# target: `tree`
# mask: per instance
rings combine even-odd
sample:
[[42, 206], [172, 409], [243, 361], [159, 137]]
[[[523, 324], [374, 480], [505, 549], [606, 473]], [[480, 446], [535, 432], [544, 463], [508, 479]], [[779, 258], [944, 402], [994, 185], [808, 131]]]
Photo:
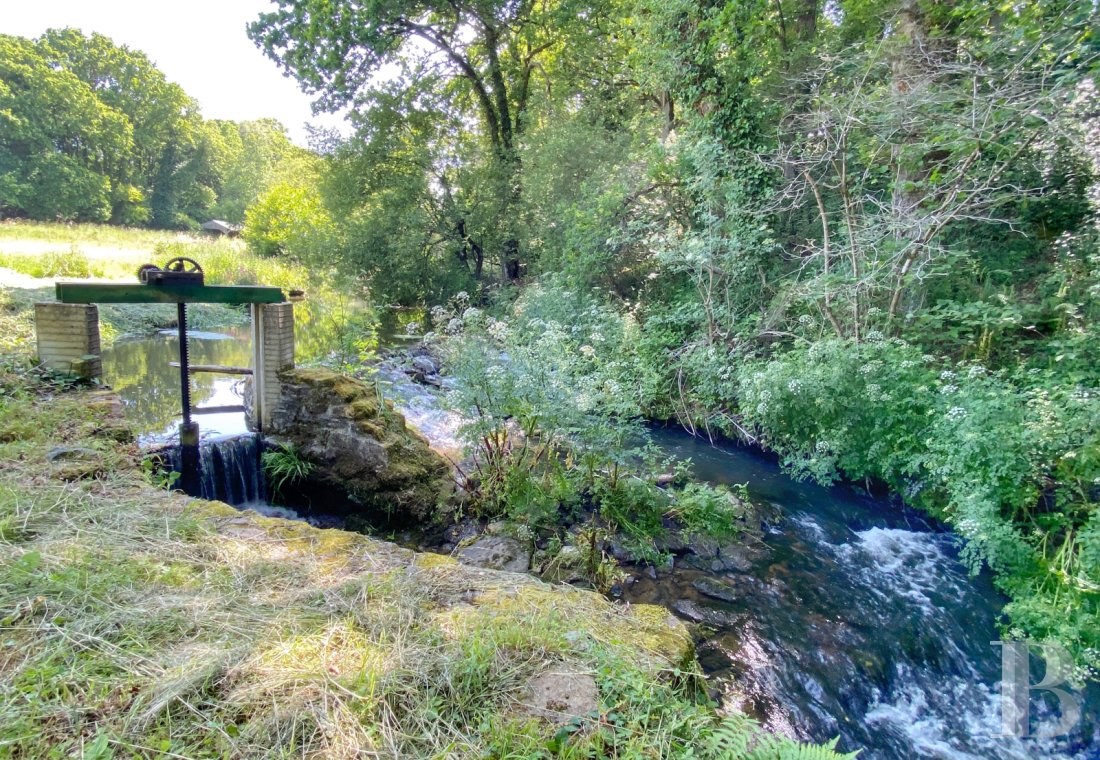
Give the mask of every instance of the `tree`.
[[508, 281], [519, 278], [522, 268], [517, 212], [522, 193], [519, 172], [518, 140], [526, 125], [534, 78], [545, 73], [544, 59], [561, 52], [570, 32], [587, 26], [596, 15], [591, 4], [578, 0], [556, 4], [495, 0], [308, 0], [299, 3], [280, 0], [278, 10], [264, 14], [248, 28], [250, 36], [310, 93], [319, 96], [318, 106], [329, 109], [358, 104], [378, 89], [381, 79], [397, 75], [410, 88], [417, 89], [413, 75], [434, 71], [456, 107], [471, 103], [490, 149], [499, 223], [505, 231], [500, 252], [501, 272]]
[[70, 71], [52, 65], [33, 42], [18, 37], [0, 36], [0, 214], [24, 215], [43, 220], [107, 221], [111, 214], [114, 189], [125, 185], [123, 163], [133, 144], [133, 131], [124, 114], [100, 101], [88, 85]]
[[[1008, 33], [1009, 19], [1001, 20], [1004, 39], [960, 39], [953, 15], [936, 15], [937, 5], [901, 1], [888, 37], [848, 46], [843, 56], [831, 57], [811, 69], [804, 91], [816, 93], [786, 119], [797, 138], [760, 157], [781, 181], [760, 211], [773, 219], [811, 208], [798, 249], [797, 286], [787, 291], [787, 305], [797, 313], [810, 304], [838, 336], [859, 338], [872, 328], [898, 330], [898, 318], [918, 312], [930, 282], [945, 275], [947, 265], [963, 253], [952, 249], [952, 233], [969, 224], [1020, 226], [1020, 199], [1040, 204], [1051, 190], [1070, 200], [1052, 179], [1059, 164], [1064, 179], [1088, 174], [1073, 162], [1066, 114], [1079, 76], [1069, 64], [1080, 29], [1071, 26], [1030, 39]], [[1013, 23], [1030, 28], [1030, 20], [1018, 18]]]
[[260, 119], [245, 122], [218, 121], [207, 122], [210, 128], [217, 131], [224, 150], [224, 165], [217, 203], [211, 212], [215, 217], [238, 223], [243, 222], [246, 210], [255, 200], [275, 184], [285, 181], [296, 182], [302, 172], [312, 172], [313, 156], [310, 152], [291, 143], [284, 126], [275, 119]]
[[122, 223], [144, 223], [151, 219], [148, 197], [157, 192], [156, 180], [166, 176], [160, 172], [161, 162], [170, 141], [195, 130], [200, 121], [198, 104], [177, 85], [169, 81], [144, 53], [116, 44], [106, 36], [94, 33], [88, 36], [76, 29], [49, 29], [35, 44], [50, 65], [69, 72], [86, 84], [102, 104], [123, 114], [129, 123], [132, 139], [132, 147], [118, 156], [113, 184], [111, 221]]
[[314, 177], [311, 183], [302, 178], [296, 183], [284, 182], [276, 184], [266, 190], [246, 212], [243, 236], [251, 249], [260, 254], [268, 256], [284, 255], [300, 260], [311, 260], [320, 264], [329, 250], [335, 233], [332, 221], [322, 200]]

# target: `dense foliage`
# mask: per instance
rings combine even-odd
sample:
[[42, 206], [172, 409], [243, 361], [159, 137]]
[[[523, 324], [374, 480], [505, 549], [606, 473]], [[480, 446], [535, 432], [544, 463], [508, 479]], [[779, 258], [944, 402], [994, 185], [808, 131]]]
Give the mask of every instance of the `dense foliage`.
[[[483, 379], [468, 390], [521, 404], [499, 412], [519, 424], [568, 428], [583, 450], [615, 451], [623, 439], [585, 441], [584, 434], [628, 434], [639, 416], [674, 417], [695, 430], [746, 437], [778, 451], [795, 473], [828, 482], [846, 478], [885, 482], [910, 502], [948, 521], [967, 541], [972, 567], [990, 566], [1009, 597], [1009, 633], [1061, 641], [1077, 653], [1084, 676], [1100, 664], [1100, 355], [1097, 325], [1100, 278], [1095, 178], [1100, 168], [1095, 5], [1081, 0], [1003, 5], [939, 0], [726, 2], [608, 0], [558, 4], [381, 0], [283, 3], [252, 25], [251, 36], [326, 105], [351, 105], [358, 132], [326, 156], [320, 192], [340, 232], [341, 259], [371, 279], [376, 294], [404, 302], [442, 303], [460, 289], [499, 323], [500, 339], [472, 338], [465, 362], [487, 362], [466, 373]], [[603, 320], [615, 326], [602, 343], [587, 331]], [[539, 500], [509, 481], [506, 499]]]
[[435, 306], [431, 317], [441, 330], [424, 337], [443, 354], [456, 383], [448, 394], [451, 405], [467, 420], [459, 432], [472, 455], [463, 463], [467, 501], [479, 518], [507, 518], [532, 544], [549, 543], [547, 564], [572, 564], [579, 575], [605, 591], [623, 577], [608, 551], [611, 541], [637, 561], [666, 564], [665, 540], [673, 529], [689, 540], [735, 540], [745, 528], [751, 509], [727, 489], [695, 483], [682, 488], [669, 486], [683, 479], [685, 466], [660, 455], [643, 424], [643, 394], [631, 388], [643, 368], [613, 357], [628, 357], [625, 348], [636, 337], [638, 325], [629, 318], [556, 288], [528, 286], [510, 318], [496, 318], [469, 304], [469, 296], [461, 292], [447, 307]]
[[240, 123], [202, 120], [197, 102], [165, 77], [145, 54], [115, 44], [105, 36], [55, 28], [34, 40], [0, 34], [0, 217], [24, 217], [39, 220], [110, 222], [116, 224], [189, 229], [213, 217], [240, 224], [247, 206], [271, 185], [297, 176], [312, 154], [291, 144], [282, 126], [271, 119]]

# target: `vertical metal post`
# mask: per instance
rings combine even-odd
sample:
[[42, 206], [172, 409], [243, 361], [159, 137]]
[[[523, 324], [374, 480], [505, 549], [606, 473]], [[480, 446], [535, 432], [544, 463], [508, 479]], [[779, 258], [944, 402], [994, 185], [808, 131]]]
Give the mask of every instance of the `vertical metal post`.
[[201, 488], [200, 469], [201, 465], [199, 449], [200, 433], [198, 424], [192, 421], [191, 414], [189, 353], [187, 335], [186, 305], [179, 302], [177, 312], [178, 326], [181, 393], [182, 421], [179, 429], [181, 470], [180, 487], [185, 493], [195, 496], [201, 496]]

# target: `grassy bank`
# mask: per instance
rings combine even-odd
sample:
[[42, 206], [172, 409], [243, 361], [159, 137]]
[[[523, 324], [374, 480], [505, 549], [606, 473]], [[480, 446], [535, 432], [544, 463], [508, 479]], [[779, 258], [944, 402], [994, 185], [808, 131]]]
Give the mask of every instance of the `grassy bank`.
[[304, 288], [321, 278], [292, 260], [254, 255], [239, 239], [86, 224], [71, 225], [8, 221], [0, 224], [0, 266], [34, 278], [97, 278], [113, 280], [135, 281], [137, 268], [146, 263], [163, 264], [167, 259], [179, 256], [195, 258], [203, 266], [208, 284], [269, 285], [286, 289]]
[[[521, 578], [467, 570], [443, 558], [424, 557], [356, 535], [263, 518], [156, 490], [142, 481], [130, 451], [100, 434], [108, 425], [109, 404], [89, 404], [84, 394], [39, 395], [7, 378], [0, 420], [0, 631], [0, 755], [22, 757], [99, 757], [147, 755], [194, 757], [353, 756], [366, 753], [397, 757], [524, 753], [551, 742], [557, 729], [524, 709], [526, 683], [545, 670], [568, 667], [601, 683], [599, 714], [582, 718], [582, 726], [614, 725], [606, 737], [584, 736], [576, 746], [650, 747], [660, 754], [705, 727], [708, 715], [678, 673], [689, 642], [663, 619], [612, 607], [594, 594], [547, 588]], [[56, 445], [87, 447], [78, 460], [49, 466], [44, 455]]]

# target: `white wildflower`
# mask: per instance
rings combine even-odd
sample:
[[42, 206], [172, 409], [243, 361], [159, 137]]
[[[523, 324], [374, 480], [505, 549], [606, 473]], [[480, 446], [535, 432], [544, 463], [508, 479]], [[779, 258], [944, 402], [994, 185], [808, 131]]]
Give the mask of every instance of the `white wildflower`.
[[493, 318], [489, 318], [486, 323], [486, 332], [493, 338], [497, 340], [501, 340], [507, 335], [507, 323]]

